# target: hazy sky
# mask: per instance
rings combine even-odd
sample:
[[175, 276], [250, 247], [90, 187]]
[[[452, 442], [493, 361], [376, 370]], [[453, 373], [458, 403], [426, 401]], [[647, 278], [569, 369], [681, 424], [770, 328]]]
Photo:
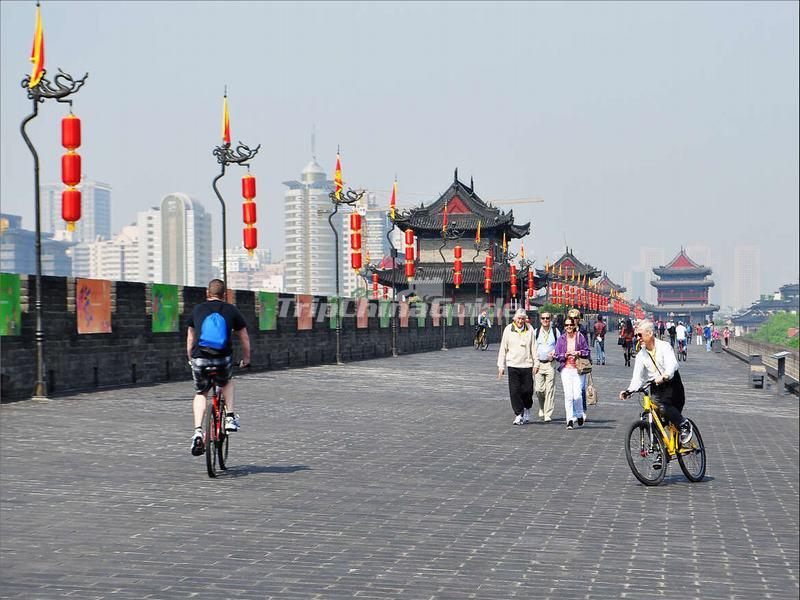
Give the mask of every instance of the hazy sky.
[[[456, 166], [463, 181], [474, 175], [476, 191], [485, 199], [542, 196], [546, 203], [514, 206], [516, 219], [534, 223], [525, 251], [541, 261], [562, 249], [565, 236], [579, 258], [588, 260], [621, 282], [625, 270], [638, 263], [640, 246], [663, 246], [669, 259], [683, 245], [708, 244], [719, 288], [727, 298], [735, 244], [759, 244], [762, 250], [763, 292], [798, 276], [798, 54], [798, 2], [458, 3], [42, 2], [49, 75], [60, 66], [74, 75], [91, 72], [87, 85], [75, 98], [75, 113], [83, 119], [83, 159], [86, 176], [113, 185], [113, 228], [115, 232], [169, 192], [184, 191], [201, 200], [218, 220], [219, 208], [209, 183], [219, 170], [210, 151], [220, 142], [222, 85], [228, 84], [233, 139], [263, 146], [252, 167], [258, 181], [260, 243], [282, 256], [284, 180], [295, 179], [310, 158], [310, 133], [315, 122], [318, 160], [331, 176], [337, 144], [341, 146], [345, 181], [352, 186], [387, 190], [396, 172], [401, 203], [433, 199], [450, 184]], [[23, 215], [25, 227], [33, 228], [32, 159], [19, 134], [19, 124], [31, 107], [18, 82], [29, 72], [35, 2], [1, 2], [0, 7], [2, 85], [0, 91], [2, 211]], [[60, 121], [66, 107], [50, 100], [29, 129], [42, 159], [42, 183], [60, 179]], [[240, 171], [237, 167], [222, 182], [229, 209], [229, 239], [240, 239]]]

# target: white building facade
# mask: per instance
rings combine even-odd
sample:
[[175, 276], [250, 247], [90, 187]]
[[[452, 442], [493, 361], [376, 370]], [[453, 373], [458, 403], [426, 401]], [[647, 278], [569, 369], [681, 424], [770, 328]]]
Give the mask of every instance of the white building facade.
[[161, 215], [159, 207], [152, 207], [151, 209], [137, 213], [138, 249], [139, 280], [151, 283], [163, 283], [161, 255]]

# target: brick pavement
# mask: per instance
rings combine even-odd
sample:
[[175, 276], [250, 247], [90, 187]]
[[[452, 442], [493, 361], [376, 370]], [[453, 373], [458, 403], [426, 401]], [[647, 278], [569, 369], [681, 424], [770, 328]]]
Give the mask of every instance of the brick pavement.
[[247, 375], [238, 379], [243, 429], [233, 440], [229, 474], [212, 481], [205, 474], [203, 459], [189, 456], [190, 388], [186, 382], [3, 405], [0, 444], [0, 533], [2, 598], [282, 598], [458, 599], [463, 598], [798, 598], [798, 400], [746, 387], [746, 365], [726, 355], [693, 351], [681, 370], [690, 395], [686, 411], [700, 423], [708, 449], [708, 480], [689, 484], [674, 464], [660, 488], [643, 488], [631, 475], [621, 450], [624, 427], [637, 416], [636, 404], [613, 399], [629, 375], [615, 346], [609, 348], [609, 364], [595, 369], [601, 400], [583, 430], [565, 431], [560, 390], [554, 423], [513, 427], [505, 381], [495, 381], [496, 344], [486, 353], [460, 349], [354, 363]]

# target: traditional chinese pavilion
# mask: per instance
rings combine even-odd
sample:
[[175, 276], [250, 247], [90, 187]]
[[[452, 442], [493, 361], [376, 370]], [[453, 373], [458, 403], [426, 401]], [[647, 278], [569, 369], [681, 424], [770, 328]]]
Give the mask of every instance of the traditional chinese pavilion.
[[600, 277], [594, 282], [594, 289], [599, 292], [608, 295], [620, 295], [627, 291], [625, 287], [616, 283], [610, 279], [605, 271], [604, 271]]
[[708, 277], [712, 272], [711, 268], [698, 264], [689, 257], [682, 247], [680, 251], [667, 265], [652, 269], [658, 279], [651, 281], [651, 285], [657, 289], [657, 304], [644, 307], [648, 312], [652, 312], [657, 319], [666, 319], [670, 318], [694, 323], [701, 322], [711, 317], [721, 307], [709, 303], [709, 288], [714, 285], [714, 281]]
[[571, 248], [567, 247], [563, 255], [552, 264], [547, 264], [542, 268], [536, 269], [536, 288], [546, 287], [547, 295], [543, 298], [539, 298], [536, 303], [548, 302], [562, 304], [561, 300], [557, 298], [552, 285], [547, 284], [560, 283], [566, 286], [584, 289], [589, 287], [589, 282], [600, 276], [601, 271], [593, 266], [578, 259], [573, 253]]
[[[441, 295], [443, 280], [445, 285], [445, 296], [455, 301], [474, 300], [477, 293], [485, 298], [485, 261], [488, 254], [492, 256], [491, 293], [487, 295], [493, 299], [499, 296], [503, 285], [507, 296], [510, 282], [510, 267], [502, 260], [503, 242], [528, 236], [531, 223], [520, 225], [514, 223], [513, 211], [504, 212], [485, 202], [476, 193], [471, 179], [469, 186], [459, 180], [456, 168], [452, 184], [432, 203], [396, 213], [395, 225], [404, 232], [413, 231], [415, 242], [415, 264], [413, 280], [410, 284], [405, 273], [402, 248], [395, 269], [390, 268], [385, 259], [376, 271], [380, 285], [390, 286], [395, 283], [397, 290], [412, 289], [420, 295]], [[454, 286], [454, 249], [460, 245], [462, 254], [462, 281], [458, 289]], [[447, 235], [443, 237], [446, 222]], [[477, 233], [480, 224], [479, 244]]]

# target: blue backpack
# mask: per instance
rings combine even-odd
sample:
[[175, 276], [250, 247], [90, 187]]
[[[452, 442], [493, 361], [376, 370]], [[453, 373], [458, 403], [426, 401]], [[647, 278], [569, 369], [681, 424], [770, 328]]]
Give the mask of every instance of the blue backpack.
[[221, 313], [223, 303], [219, 302], [219, 311], [215, 311], [210, 314], [203, 320], [200, 333], [199, 346], [219, 350], [224, 349], [228, 341], [229, 329], [228, 325], [224, 317]]

